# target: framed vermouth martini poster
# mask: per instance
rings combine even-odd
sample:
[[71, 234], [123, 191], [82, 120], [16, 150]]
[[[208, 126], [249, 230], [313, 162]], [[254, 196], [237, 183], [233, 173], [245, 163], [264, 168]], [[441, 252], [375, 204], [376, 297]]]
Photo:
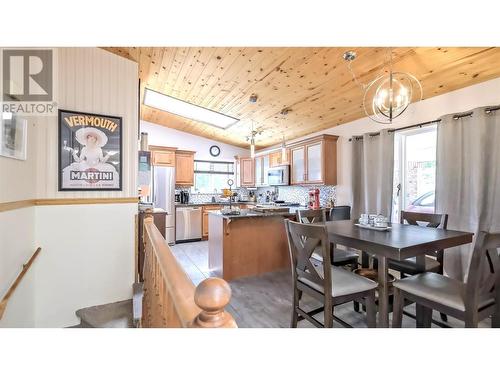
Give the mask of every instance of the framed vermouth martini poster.
[[59, 178], [59, 191], [85, 191], [122, 190], [122, 118], [113, 116], [63, 110], [59, 110], [59, 166], [58, 170]]

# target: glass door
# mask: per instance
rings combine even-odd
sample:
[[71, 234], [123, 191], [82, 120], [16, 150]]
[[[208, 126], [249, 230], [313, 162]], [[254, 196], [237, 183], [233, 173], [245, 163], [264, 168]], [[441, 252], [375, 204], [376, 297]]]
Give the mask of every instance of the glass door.
[[424, 128], [406, 131], [396, 132], [395, 141], [394, 178], [392, 221], [399, 222], [400, 218], [400, 213], [402, 210], [415, 212], [430, 213], [434, 213], [435, 197], [436, 155], [436, 146], [437, 136], [436, 125], [432, 125]]
[[307, 173], [306, 171], [307, 182], [314, 183], [320, 183], [323, 181], [322, 170], [322, 142], [314, 144], [307, 145], [306, 149], [307, 157]]
[[298, 183], [304, 183], [306, 178], [305, 173], [305, 147], [303, 146], [291, 149], [291, 184]]

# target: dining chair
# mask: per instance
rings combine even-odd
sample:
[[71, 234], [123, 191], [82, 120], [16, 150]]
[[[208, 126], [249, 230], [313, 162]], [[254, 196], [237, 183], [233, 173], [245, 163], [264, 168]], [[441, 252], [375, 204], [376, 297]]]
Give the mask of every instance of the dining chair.
[[480, 232], [477, 237], [469, 267], [467, 278], [465, 283], [437, 273], [427, 272], [408, 277], [394, 282], [394, 294], [393, 327], [401, 327], [403, 311], [405, 300], [414, 302], [423, 307], [424, 312], [423, 327], [431, 327], [432, 311], [436, 310], [456, 318], [465, 322], [465, 327], [477, 327], [478, 322], [492, 315], [492, 327], [500, 327], [500, 260], [498, 251], [500, 247], [500, 233], [492, 233]]
[[[434, 253], [434, 257], [426, 255], [425, 258], [425, 271], [420, 271], [417, 267], [416, 259], [415, 257], [404, 260], [396, 260], [390, 259], [388, 263], [388, 268], [399, 272], [401, 278], [405, 278], [408, 275], [415, 275], [422, 272], [435, 272], [443, 275], [443, 250], [439, 250]], [[448, 218], [448, 214], [423, 213], [417, 212], [401, 211], [400, 220], [400, 224], [418, 225], [433, 228], [447, 229]], [[446, 322], [447, 318], [446, 314], [442, 313], [440, 315], [442, 321]]]
[[[353, 301], [366, 304], [366, 325], [371, 328], [376, 326], [375, 293], [378, 284], [368, 279], [355, 274], [341, 267], [337, 267], [330, 264], [330, 257], [328, 233], [325, 226], [298, 223], [286, 219], [285, 224], [288, 241], [293, 283], [293, 305], [291, 321], [291, 327], [296, 328], [298, 321], [305, 319], [317, 327], [324, 327], [329, 328], [333, 326], [333, 320], [340, 320], [334, 316], [334, 306]], [[299, 305], [304, 292], [323, 304], [320, 308], [309, 311], [306, 311]], [[324, 261], [320, 262], [312, 257], [313, 252], [319, 248]], [[313, 316], [321, 312], [324, 314], [324, 323], [319, 321]]]
[[341, 220], [350, 220], [351, 218], [350, 212], [352, 207], [348, 206], [335, 206], [330, 209], [329, 215], [329, 219], [330, 221]]
[[[401, 211], [400, 224], [418, 225], [433, 228], [447, 229], [448, 215], [446, 214], [422, 213], [415, 212]], [[414, 275], [423, 272], [418, 270], [415, 257], [404, 260], [389, 260], [388, 265], [390, 269], [400, 272], [402, 279], [407, 275]], [[443, 250], [436, 251], [434, 257], [430, 256], [425, 256], [425, 272], [436, 272], [443, 275]]]
[[[358, 256], [357, 252], [339, 249], [331, 243], [330, 248], [330, 254], [331, 264], [338, 266], [342, 266], [349, 265], [351, 268], [351, 270], [355, 270], [358, 266]], [[321, 223], [326, 222], [326, 213], [324, 209], [320, 209], [318, 210], [301, 210], [297, 211], [297, 221], [304, 224]], [[313, 255], [317, 260], [322, 261], [321, 253], [315, 252]]]

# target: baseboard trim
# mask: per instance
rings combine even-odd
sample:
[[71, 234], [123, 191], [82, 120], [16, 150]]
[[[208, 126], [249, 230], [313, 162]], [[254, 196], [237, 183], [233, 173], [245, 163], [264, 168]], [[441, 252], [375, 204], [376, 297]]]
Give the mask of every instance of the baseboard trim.
[[136, 197], [125, 197], [123, 198], [68, 198], [46, 199], [38, 199], [24, 200], [0, 203], [0, 212], [4, 212], [33, 206], [64, 205], [74, 205], [97, 204], [115, 204], [134, 203], [138, 203], [139, 199]]

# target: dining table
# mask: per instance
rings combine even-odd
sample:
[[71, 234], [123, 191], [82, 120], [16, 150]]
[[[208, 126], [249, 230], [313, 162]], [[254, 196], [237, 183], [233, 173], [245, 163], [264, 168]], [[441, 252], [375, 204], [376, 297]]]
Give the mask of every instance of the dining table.
[[[340, 220], [317, 224], [326, 226], [330, 242], [336, 245], [341, 245], [362, 251], [377, 258], [378, 262], [377, 272], [378, 276], [378, 318], [377, 327], [384, 328], [389, 327], [389, 302], [388, 259], [401, 260], [415, 257], [418, 271], [425, 272], [425, 255], [434, 255], [437, 250], [443, 250], [466, 244], [471, 243], [473, 238], [473, 233], [420, 226], [395, 223], [390, 223], [386, 230], [378, 230], [360, 227], [352, 220]], [[416, 312], [417, 326], [421, 325], [423, 313], [421, 306], [417, 305]]]

